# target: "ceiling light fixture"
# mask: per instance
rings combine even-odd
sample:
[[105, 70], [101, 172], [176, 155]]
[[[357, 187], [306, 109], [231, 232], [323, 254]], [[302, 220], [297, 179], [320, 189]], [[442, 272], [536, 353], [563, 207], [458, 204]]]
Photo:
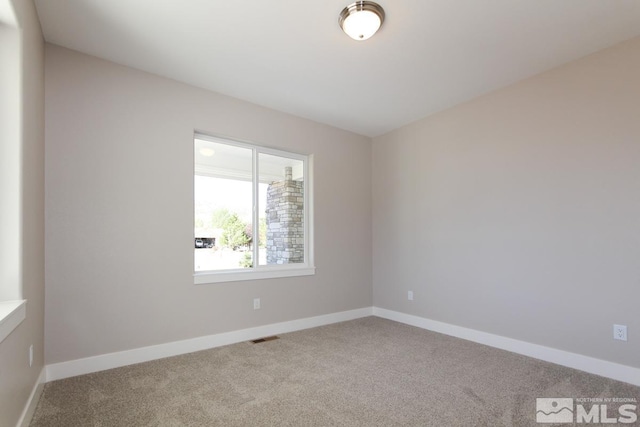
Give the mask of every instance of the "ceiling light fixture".
[[369, 38], [375, 34], [381, 26], [385, 17], [385, 13], [382, 7], [376, 3], [371, 1], [356, 1], [343, 9], [339, 17], [339, 24], [343, 31], [350, 37], [355, 40], [361, 41]]
[[207, 147], [204, 147], [199, 150], [199, 151], [202, 156], [209, 157], [213, 156], [215, 153], [216, 152], [212, 149]]

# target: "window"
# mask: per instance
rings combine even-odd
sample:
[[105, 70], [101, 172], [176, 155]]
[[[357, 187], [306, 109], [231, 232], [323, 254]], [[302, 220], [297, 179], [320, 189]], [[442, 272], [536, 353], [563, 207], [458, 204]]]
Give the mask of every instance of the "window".
[[22, 147], [21, 136], [22, 99], [21, 68], [21, 35], [11, 3], [5, 4], [0, 0], [0, 50], [0, 124], [0, 162], [0, 216], [0, 253], [0, 343], [26, 318], [26, 301], [22, 299], [21, 274], [21, 196], [21, 151]]
[[312, 228], [309, 156], [302, 155], [204, 135], [196, 133], [194, 141], [194, 275], [196, 284], [217, 282], [314, 274], [312, 255]]

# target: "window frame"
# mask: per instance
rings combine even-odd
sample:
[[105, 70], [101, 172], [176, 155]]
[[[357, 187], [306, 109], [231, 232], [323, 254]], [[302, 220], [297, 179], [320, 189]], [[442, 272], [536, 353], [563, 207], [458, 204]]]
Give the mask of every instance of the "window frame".
[[[314, 246], [313, 241], [313, 155], [297, 153], [268, 147], [254, 143], [241, 141], [227, 137], [213, 135], [196, 131], [193, 136], [193, 178], [198, 175], [195, 159], [195, 140], [198, 139], [252, 150], [252, 218], [254, 231], [259, 229], [259, 178], [260, 174], [258, 156], [264, 154], [277, 156], [303, 161], [304, 206], [303, 210], [304, 220], [304, 253], [305, 259], [303, 263], [285, 264], [259, 265], [258, 257], [259, 247], [258, 240], [255, 239], [252, 250], [254, 263], [253, 267], [221, 270], [196, 271], [192, 261], [194, 285], [227, 282], [314, 275], [315, 269], [313, 251]], [[192, 187], [193, 203], [192, 220], [195, 221], [195, 189]], [[193, 236], [190, 240], [192, 249], [195, 236], [193, 231]]]
[[0, 58], [3, 62], [3, 73], [0, 77], [0, 87], [3, 97], [0, 101], [0, 119], [3, 125], [0, 131], [0, 152], [9, 158], [11, 166], [0, 171], [0, 185], [2, 189], [0, 195], [0, 233], [3, 239], [0, 251], [0, 344], [25, 320], [27, 300], [23, 299], [21, 276], [22, 267], [20, 251], [21, 240], [20, 233], [22, 228], [20, 211], [21, 203], [20, 187], [22, 174], [19, 164], [21, 145], [22, 111], [21, 107], [23, 90], [21, 84], [23, 71], [20, 60], [22, 51], [22, 37], [13, 5], [9, 2], [0, 19]]

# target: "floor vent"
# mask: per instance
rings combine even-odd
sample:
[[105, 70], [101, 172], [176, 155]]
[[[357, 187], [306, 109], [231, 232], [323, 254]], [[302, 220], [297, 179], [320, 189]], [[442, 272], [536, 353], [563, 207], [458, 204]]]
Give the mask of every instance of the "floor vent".
[[266, 337], [253, 340], [250, 341], [251, 343], [256, 344], [274, 340], [279, 339], [279, 337], [277, 336], [268, 336], [270, 337]]

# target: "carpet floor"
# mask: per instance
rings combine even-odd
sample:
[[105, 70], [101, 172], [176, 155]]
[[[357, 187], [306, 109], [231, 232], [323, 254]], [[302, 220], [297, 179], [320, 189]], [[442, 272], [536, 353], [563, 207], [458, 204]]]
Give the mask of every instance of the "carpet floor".
[[[542, 426], [536, 423], [536, 398], [634, 398], [640, 402], [640, 387], [604, 378], [497, 349], [375, 317], [360, 319], [281, 335], [279, 339], [256, 344], [241, 343], [47, 383], [30, 426], [366, 426]], [[609, 411], [617, 413], [616, 406], [609, 404]]]

